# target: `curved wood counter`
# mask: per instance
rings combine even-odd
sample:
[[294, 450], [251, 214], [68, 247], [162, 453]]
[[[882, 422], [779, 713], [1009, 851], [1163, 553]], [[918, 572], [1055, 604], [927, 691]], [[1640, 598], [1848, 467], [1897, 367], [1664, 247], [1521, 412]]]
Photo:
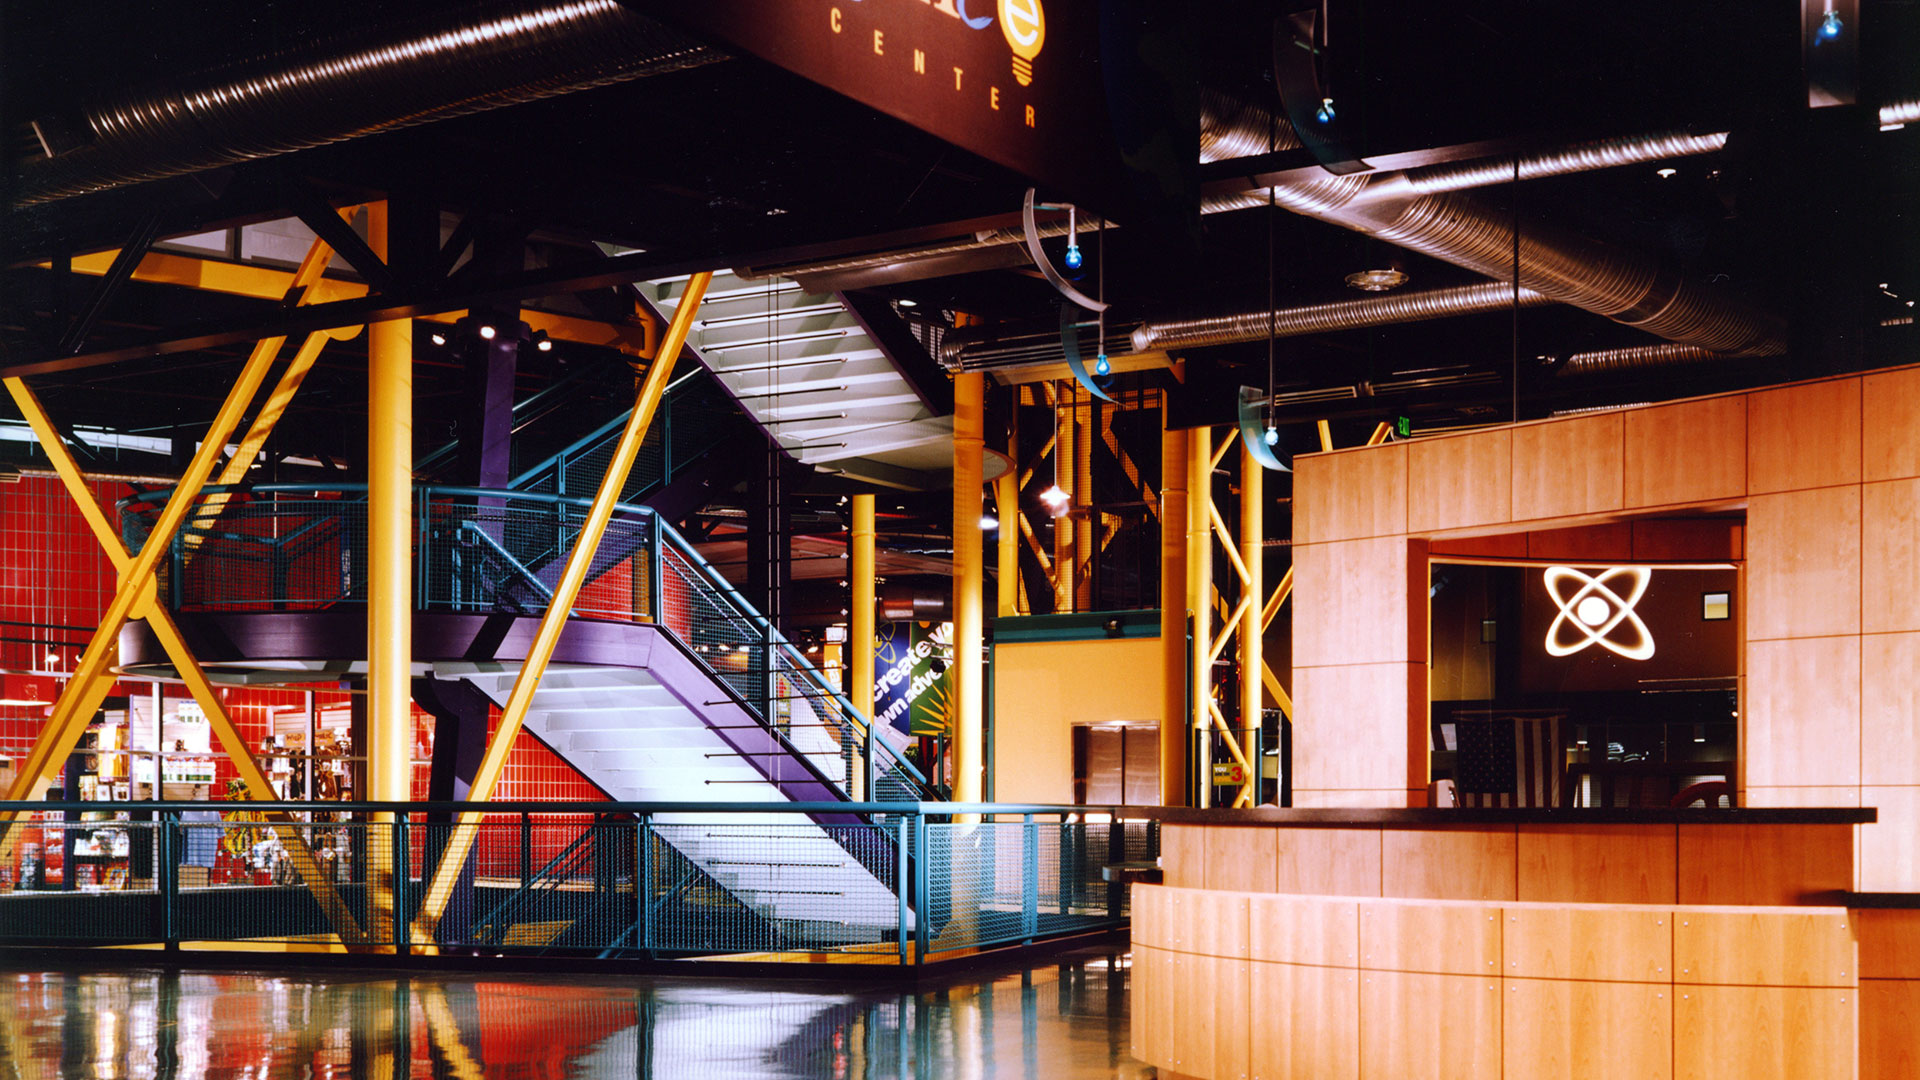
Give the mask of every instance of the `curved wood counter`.
[[1228, 811], [1159, 810], [1165, 884], [1133, 891], [1134, 1053], [1169, 1077], [1395, 1078], [1714, 1078], [1815, 1080], [1904, 1075], [1868, 1065], [1899, 1048], [1869, 1048], [1861, 1042], [1895, 1026], [1862, 1010], [1861, 921], [1835, 900], [1853, 878], [1851, 830], [1874, 819], [1873, 810], [1610, 811]]

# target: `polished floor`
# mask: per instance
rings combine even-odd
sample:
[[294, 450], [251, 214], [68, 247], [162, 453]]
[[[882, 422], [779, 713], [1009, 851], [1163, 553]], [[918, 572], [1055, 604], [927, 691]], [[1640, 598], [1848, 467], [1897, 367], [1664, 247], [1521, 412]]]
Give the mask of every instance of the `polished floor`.
[[324, 1080], [343, 1077], [556, 1080], [579, 1077], [732, 1078], [1105, 1080], [1152, 1077], [1153, 1072], [1128, 1056], [1128, 959], [1089, 952], [930, 990], [862, 990], [857, 971], [830, 987], [733, 980], [572, 975], [423, 975], [167, 971], [134, 967], [113, 972], [0, 971], [0, 1080], [162, 1078], [181, 1080]]

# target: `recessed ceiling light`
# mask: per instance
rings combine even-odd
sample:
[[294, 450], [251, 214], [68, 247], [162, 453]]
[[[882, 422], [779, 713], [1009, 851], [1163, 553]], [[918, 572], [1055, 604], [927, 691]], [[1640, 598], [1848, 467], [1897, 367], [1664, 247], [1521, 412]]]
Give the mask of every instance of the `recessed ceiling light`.
[[1656, 175], [1664, 179], [1674, 177], [1677, 173], [1677, 169], [1673, 167], [1664, 167], [1655, 171]]
[[1363, 291], [1382, 292], [1396, 288], [1406, 283], [1409, 279], [1406, 273], [1396, 268], [1389, 267], [1380, 269], [1364, 270], [1347, 275], [1344, 280], [1349, 286]]
[[898, 306], [905, 308], [910, 308], [918, 306], [917, 301], [910, 299], [903, 298], [897, 301]]

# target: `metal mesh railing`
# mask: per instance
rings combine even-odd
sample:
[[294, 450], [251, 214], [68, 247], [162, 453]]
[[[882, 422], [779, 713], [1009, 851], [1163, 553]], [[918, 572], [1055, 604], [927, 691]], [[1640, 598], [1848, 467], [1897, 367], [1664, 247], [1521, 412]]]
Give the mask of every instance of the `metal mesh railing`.
[[[572, 609], [574, 617], [660, 623], [686, 645], [751, 715], [777, 735], [782, 761], [799, 764], [847, 798], [916, 801], [934, 794], [883, 725], [875, 728], [805, 656], [777, 633], [690, 545], [646, 507], [621, 505], [608, 524]], [[318, 489], [269, 484], [242, 492], [211, 491], [176, 536], [162, 570], [164, 595], [176, 609], [231, 611], [313, 610], [366, 601], [367, 506], [362, 488]], [[584, 500], [523, 492], [420, 486], [415, 498], [415, 602], [420, 609], [536, 615], [545, 612], [588, 511]], [[122, 503], [123, 530], [132, 542], [143, 542], [167, 493], [156, 491]]]
[[[677, 472], [728, 437], [734, 408], [717, 382], [703, 372], [668, 387], [621, 494], [622, 501], [634, 500], [671, 480]], [[515, 455], [513, 489], [525, 492], [558, 495], [585, 495], [593, 492], [604, 475], [631, 409], [609, 419], [589, 434], [539, 461], [523, 463]]]
[[619, 804], [488, 805], [466, 866], [431, 918], [431, 939], [422, 939], [428, 885], [455, 829], [455, 804], [333, 804], [324, 816], [306, 804], [133, 803], [109, 820], [67, 820], [76, 811], [53, 804], [0, 804], [0, 813], [24, 812], [0, 843], [0, 946], [274, 942], [293, 947], [406, 952], [426, 944], [484, 952], [663, 957], [837, 953], [874, 962], [918, 963], [948, 953], [1113, 928], [1126, 922], [1125, 886], [1103, 880], [1106, 864], [1156, 859], [1158, 835], [1149, 822], [1119, 820], [1115, 808], [968, 806], [976, 819], [952, 821], [947, 804]]

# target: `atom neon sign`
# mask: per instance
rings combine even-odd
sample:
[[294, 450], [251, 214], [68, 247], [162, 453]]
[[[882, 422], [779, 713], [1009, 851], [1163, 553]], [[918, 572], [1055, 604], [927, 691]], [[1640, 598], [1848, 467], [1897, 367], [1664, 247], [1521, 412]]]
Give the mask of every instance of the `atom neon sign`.
[[[1647, 660], [1655, 654], [1655, 644], [1647, 627], [1633, 609], [1650, 585], [1651, 570], [1644, 567], [1614, 567], [1593, 576], [1572, 567], [1558, 566], [1546, 568], [1543, 583], [1559, 610], [1546, 635], [1545, 648], [1555, 658], [1574, 654], [1596, 644], [1628, 660]], [[1628, 584], [1624, 598], [1610, 583], [1621, 581]]]

